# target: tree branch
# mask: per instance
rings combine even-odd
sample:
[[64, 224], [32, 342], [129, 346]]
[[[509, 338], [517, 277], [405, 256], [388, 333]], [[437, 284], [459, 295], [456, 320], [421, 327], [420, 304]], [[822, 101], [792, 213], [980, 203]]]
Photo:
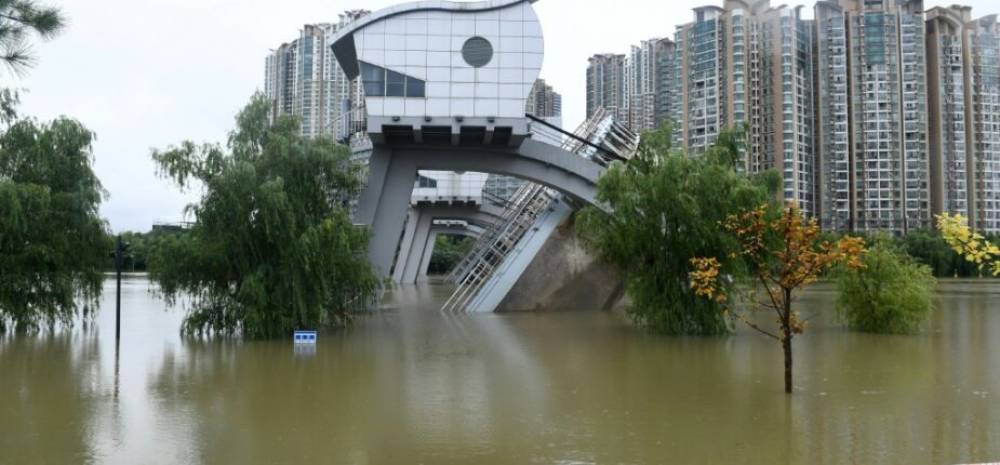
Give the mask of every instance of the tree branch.
[[764, 335], [772, 338], [778, 341], [782, 341], [780, 337], [762, 328], [756, 324], [750, 321], [740, 314], [735, 312], [730, 312], [734, 317], [738, 319], [751, 328], [759, 332]]

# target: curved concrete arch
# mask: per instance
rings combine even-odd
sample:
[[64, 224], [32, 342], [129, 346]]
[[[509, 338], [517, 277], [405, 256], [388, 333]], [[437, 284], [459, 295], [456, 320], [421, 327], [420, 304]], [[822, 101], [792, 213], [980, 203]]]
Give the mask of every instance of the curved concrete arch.
[[528, 139], [515, 149], [491, 149], [479, 147], [464, 148], [460, 151], [435, 149], [431, 147], [393, 149], [392, 157], [412, 157], [417, 169], [461, 171], [472, 171], [512, 176], [547, 186], [590, 205], [601, 207], [596, 198], [596, 183], [606, 168], [597, 163], [549, 144]]
[[596, 183], [606, 168], [598, 163], [549, 144], [527, 139], [518, 147], [406, 145], [400, 146], [376, 145], [369, 160], [369, 182], [359, 201], [355, 222], [372, 227], [369, 254], [370, 261], [380, 275], [388, 276], [399, 241], [418, 170], [470, 171], [509, 175], [541, 184], [563, 193], [584, 203], [604, 208], [596, 199]]
[[442, 234], [451, 235], [459, 235], [476, 239], [482, 234], [482, 230], [475, 231], [474, 227], [438, 227], [432, 228], [426, 242], [423, 253], [423, 258], [418, 269], [418, 272], [415, 278], [415, 283], [422, 283], [428, 280], [429, 267], [432, 256], [436, 246], [437, 237]]
[[457, 220], [464, 221], [481, 229], [485, 229], [500, 221], [500, 210], [495, 207], [460, 205], [462, 206], [418, 205], [411, 207], [407, 224], [400, 245], [393, 273], [393, 280], [398, 283], [415, 283], [421, 274], [426, 274], [426, 269], [433, 247], [430, 238], [434, 229], [445, 231], [446, 227], [434, 225], [434, 220]]

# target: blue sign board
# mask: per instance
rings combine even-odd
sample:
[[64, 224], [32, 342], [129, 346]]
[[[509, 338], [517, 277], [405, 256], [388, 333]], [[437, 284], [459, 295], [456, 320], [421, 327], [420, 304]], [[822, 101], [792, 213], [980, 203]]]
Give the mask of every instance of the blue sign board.
[[317, 331], [295, 331], [293, 336], [295, 344], [316, 344], [317, 340]]

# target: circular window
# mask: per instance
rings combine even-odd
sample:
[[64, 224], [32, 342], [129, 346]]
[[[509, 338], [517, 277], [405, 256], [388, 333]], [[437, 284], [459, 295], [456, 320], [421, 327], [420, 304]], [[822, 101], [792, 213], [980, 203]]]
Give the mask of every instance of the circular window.
[[489, 41], [481, 37], [472, 37], [465, 42], [462, 48], [462, 54], [464, 59], [469, 65], [477, 68], [485, 66], [492, 60], [493, 54], [493, 48]]

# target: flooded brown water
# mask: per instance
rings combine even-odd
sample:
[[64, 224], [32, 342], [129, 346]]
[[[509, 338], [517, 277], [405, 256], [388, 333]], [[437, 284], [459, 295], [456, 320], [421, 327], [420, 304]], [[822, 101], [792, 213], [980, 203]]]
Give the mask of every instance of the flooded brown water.
[[183, 311], [164, 307], [141, 276], [125, 281], [122, 349], [115, 355], [113, 282], [109, 281], [96, 325], [37, 335], [0, 337], [0, 464], [110, 463], [115, 464], [410, 464], [521, 463], [560, 464], [735, 463], [766, 464], [949, 464], [1000, 460], [1000, 282], [945, 282], [939, 294], [940, 305], [925, 333], [912, 336], [876, 336], [848, 332], [835, 322], [832, 301], [836, 294], [821, 286], [800, 301], [810, 319], [810, 330], [796, 341], [796, 393], [789, 398], [782, 391], [780, 348], [773, 342], [746, 331], [720, 338], [682, 338], [655, 336], [633, 329], [614, 314], [569, 312], [515, 315], [443, 315], [436, 309], [449, 290], [438, 285], [398, 290], [386, 310], [359, 320], [351, 330], [321, 334], [316, 351], [296, 351], [290, 342], [189, 341], [177, 334]]

